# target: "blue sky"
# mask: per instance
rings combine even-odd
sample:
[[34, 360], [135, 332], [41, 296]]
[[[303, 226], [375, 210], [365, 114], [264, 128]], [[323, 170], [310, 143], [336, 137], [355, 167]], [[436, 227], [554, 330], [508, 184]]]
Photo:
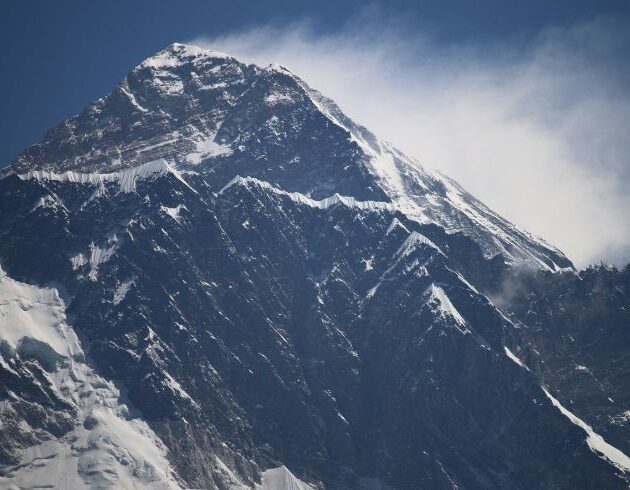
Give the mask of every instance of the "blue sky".
[[581, 266], [602, 259], [619, 264], [630, 261], [630, 84], [630, 0], [480, 1], [391, 1], [366, 3], [349, 0], [304, 2], [269, 0], [264, 2], [162, 1], [31, 1], [3, 2], [0, 31], [4, 48], [0, 57], [0, 132], [0, 166], [7, 164], [25, 147], [38, 141], [49, 127], [83, 109], [91, 101], [107, 93], [134, 65], [172, 42], [194, 42], [260, 64], [281, 63], [336, 100], [349, 115], [419, 159], [456, 178], [474, 194], [509, 219], [560, 247]]

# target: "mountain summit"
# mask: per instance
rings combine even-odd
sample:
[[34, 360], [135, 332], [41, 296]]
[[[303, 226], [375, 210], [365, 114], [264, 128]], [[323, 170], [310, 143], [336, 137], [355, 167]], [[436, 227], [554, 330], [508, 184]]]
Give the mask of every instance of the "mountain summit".
[[[630, 463], [623, 412], [629, 408], [614, 371], [624, 364], [592, 354], [589, 325], [574, 336], [570, 359], [550, 348], [560, 341], [542, 328], [567, 314], [564, 298], [550, 305], [551, 292], [567, 287], [587, 296], [601, 281], [578, 274], [563, 253], [507, 222], [447, 177], [422, 166], [344, 115], [340, 108], [283, 67], [247, 65], [228, 55], [175, 43], [139, 64], [107, 95], [47, 132], [43, 140], [24, 151], [1, 177], [0, 188], [0, 483], [15, 487], [94, 488], [347, 489], [486, 488], [627, 488]], [[620, 291], [608, 310], [618, 326], [627, 318], [625, 277], [609, 271], [605, 292]], [[608, 376], [599, 388], [566, 374], [566, 367], [577, 358]], [[565, 386], [589, 395], [567, 409]], [[528, 273], [530, 294], [521, 295], [515, 280]], [[616, 388], [620, 401], [605, 402]]]
[[31, 146], [11, 166], [16, 173], [47, 172], [109, 173], [163, 159], [180, 171], [193, 171], [205, 176], [209, 185], [218, 190], [236, 176], [255, 177], [289, 191], [320, 199], [336, 194], [363, 200], [390, 202], [411, 218], [422, 223], [435, 223], [449, 232], [462, 232], [478, 242], [488, 258], [498, 254], [511, 263], [524, 263], [553, 270], [572, 266], [563, 254], [540, 240], [518, 229], [491, 211], [450, 179], [427, 169], [346, 117], [333, 101], [324, 97], [286, 69], [275, 65], [265, 68], [244, 64], [227, 55], [182, 44], [174, 44], [142, 62], [109, 94], [89, 106], [85, 111], [50, 130], [41, 143]]

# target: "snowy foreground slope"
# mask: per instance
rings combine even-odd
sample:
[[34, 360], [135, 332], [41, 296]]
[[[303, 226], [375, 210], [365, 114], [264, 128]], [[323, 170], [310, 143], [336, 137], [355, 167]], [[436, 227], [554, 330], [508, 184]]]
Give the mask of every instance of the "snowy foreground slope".
[[[3, 173], [0, 188], [0, 485], [12, 487], [94, 488], [347, 489], [482, 488], [628, 488], [628, 410], [625, 330], [630, 284], [624, 272], [575, 272], [570, 261], [559, 251], [505, 221], [448, 178], [424, 168], [346, 117], [336, 105], [282, 67], [260, 68], [211, 51], [175, 44], [138, 65], [113, 91], [47, 133], [42, 142], [30, 147]], [[568, 319], [575, 303], [585, 306], [584, 324]], [[614, 338], [617, 350], [603, 347], [599, 335]], [[612, 320], [593, 329], [597, 315]]]
[[[0, 407], [0, 422], [3, 435], [15, 431], [21, 439], [28, 441], [23, 447], [11, 447], [12, 439], [6, 437], [3, 452], [12, 454], [18, 463], [1, 467], [0, 486], [4, 488], [47, 488], [70, 489], [92, 488], [151, 489], [176, 489], [185, 487], [185, 483], [178, 479], [167, 458], [167, 448], [143, 420], [131, 414], [114, 384], [98, 375], [85, 362], [85, 356], [75, 332], [67, 323], [64, 304], [56, 289], [38, 287], [13, 281], [0, 268], [0, 365], [13, 378], [6, 385], [17, 383], [21, 391], [31, 392], [31, 400], [8, 390], [8, 398]], [[307, 490], [311, 488], [296, 478], [283, 466], [263, 472], [261, 484], [254, 485], [257, 490]], [[70, 429], [60, 437], [55, 437], [58, 426], [47, 424], [47, 415], [30, 413], [28, 402], [33, 402], [39, 394], [65, 410], [49, 413]], [[227, 470], [226, 478], [234, 488], [248, 488]]]
[[[30, 407], [21, 404], [30, 401], [10, 390], [0, 413], [3, 432], [17, 431], [21, 438], [37, 443], [17, 451], [17, 464], [3, 467], [0, 483], [17, 488], [85, 488], [111, 485], [121, 488], [179, 488], [166, 456], [166, 448], [144, 421], [130, 415], [128, 408], [120, 401], [120, 394], [113, 384], [99, 376], [85, 364], [85, 357], [75, 333], [66, 321], [64, 304], [56, 289], [44, 289], [14, 281], [0, 269], [0, 341], [2, 345], [1, 364], [20, 389], [32, 392], [33, 399], [40, 396], [65, 409], [59, 412], [60, 424], [67, 424], [68, 432], [56, 439], [48, 430], [56, 431], [57, 427], [47, 427], [47, 421], [29, 413]], [[3, 451], [11, 451], [10, 446], [5, 445]]]

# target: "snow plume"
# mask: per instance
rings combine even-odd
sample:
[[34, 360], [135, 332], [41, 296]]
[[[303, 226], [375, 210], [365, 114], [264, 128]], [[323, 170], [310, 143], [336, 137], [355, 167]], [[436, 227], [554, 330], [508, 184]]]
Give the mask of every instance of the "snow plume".
[[401, 19], [387, 18], [370, 8], [337, 31], [320, 34], [306, 22], [287, 27], [263, 26], [213, 39], [201, 38], [190, 42], [227, 52], [244, 60], [261, 64], [280, 63], [338, 102], [350, 116], [421, 161], [459, 180], [466, 188], [508, 219], [560, 247], [580, 266], [600, 259], [620, 263], [630, 260], [630, 152], [630, 64], [627, 57], [630, 40], [627, 19], [597, 17], [578, 24], [550, 27], [526, 40], [501, 39], [494, 43], [459, 45], [437, 43], [424, 33], [410, 30]]

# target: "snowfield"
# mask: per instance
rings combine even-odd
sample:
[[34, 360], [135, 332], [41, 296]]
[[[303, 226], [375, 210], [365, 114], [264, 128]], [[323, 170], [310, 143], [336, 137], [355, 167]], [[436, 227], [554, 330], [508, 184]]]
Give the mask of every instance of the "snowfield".
[[[34, 446], [24, 448], [20, 456], [20, 464], [13, 467], [3, 467], [0, 483], [4, 488], [67, 488], [175, 489], [181, 487], [168, 461], [166, 448], [144, 421], [131, 415], [120, 399], [120, 393], [113, 383], [97, 375], [84, 361], [84, 355], [75, 332], [66, 320], [65, 306], [56, 289], [38, 287], [14, 281], [0, 268], [0, 342], [6, 342], [15, 356], [19, 357], [27, 345], [36, 345], [36, 349], [29, 349], [30, 356], [43, 365], [51, 367], [46, 376], [57, 396], [78, 410], [74, 429], [60, 438], [46, 441]], [[12, 406], [10, 401], [2, 407], [3, 416], [10, 416]], [[5, 349], [0, 356], [3, 365], [11, 365]]]

